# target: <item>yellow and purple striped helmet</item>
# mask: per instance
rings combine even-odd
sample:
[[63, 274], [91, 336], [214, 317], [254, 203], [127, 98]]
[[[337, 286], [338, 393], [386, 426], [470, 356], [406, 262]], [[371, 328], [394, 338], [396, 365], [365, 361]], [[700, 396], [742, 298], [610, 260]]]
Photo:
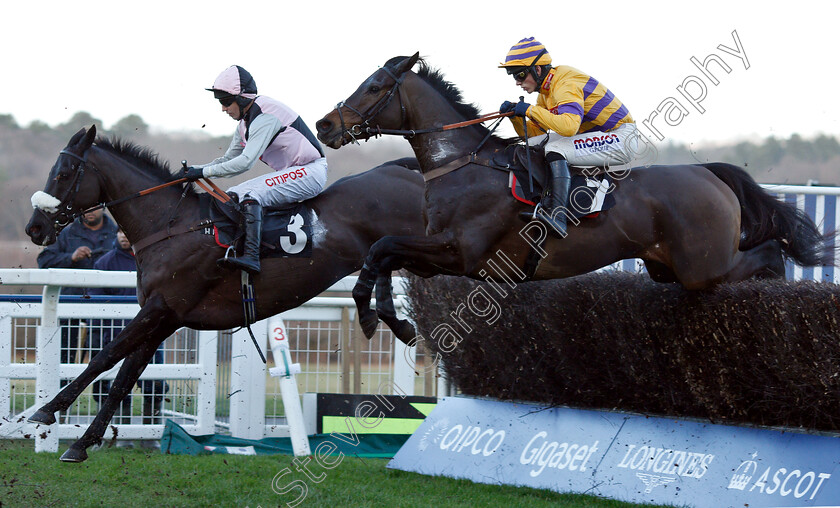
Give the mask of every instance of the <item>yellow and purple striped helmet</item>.
[[532, 37], [528, 37], [521, 40], [512, 47], [507, 54], [504, 63], [499, 64], [499, 68], [512, 67], [529, 67], [533, 65], [543, 65], [550, 64], [552, 60], [544, 45]]

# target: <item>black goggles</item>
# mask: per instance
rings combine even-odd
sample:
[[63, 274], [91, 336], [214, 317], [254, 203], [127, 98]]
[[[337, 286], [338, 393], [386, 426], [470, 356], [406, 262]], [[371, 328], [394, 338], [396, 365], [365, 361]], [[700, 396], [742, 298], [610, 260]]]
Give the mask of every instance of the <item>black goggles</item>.
[[218, 99], [220, 103], [223, 107], [229, 107], [233, 104], [235, 100], [235, 96], [231, 95], [224, 97]]
[[520, 68], [514, 69], [509, 71], [509, 74], [518, 82], [524, 81], [528, 77], [529, 73], [529, 68]]

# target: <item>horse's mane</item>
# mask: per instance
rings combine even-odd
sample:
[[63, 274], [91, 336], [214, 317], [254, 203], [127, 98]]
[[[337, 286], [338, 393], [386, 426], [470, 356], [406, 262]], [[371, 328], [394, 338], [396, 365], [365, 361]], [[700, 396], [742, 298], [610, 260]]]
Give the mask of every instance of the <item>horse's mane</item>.
[[[426, 61], [421, 57], [417, 62], [419, 66], [416, 71], [417, 75], [441, 94], [453, 107], [456, 111], [467, 119], [473, 119], [478, 118], [481, 114], [479, 109], [475, 104], [465, 102], [461, 92], [458, 87], [451, 82], [446, 80], [441, 70], [430, 67]], [[390, 67], [405, 59], [407, 57], [402, 56], [393, 58], [386, 62], [386, 67]], [[478, 128], [485, 136], [490, 130], [482, 124], [476, 124], [474, 128]], [[506, 139], [499, 136], [494, 135], [490, 137], [504, 143], [519, 140], [515, 138], [511, 140]]]
[[164, 179], [169, 179], [172, 175], [166, 162], [161, 161], [159, 155], [149, 148], [138, 145], [133, 142], [115, 137], [110, 138], [102, 137], [97, 137], [96, 142], [96, 146], [124, 159], [128, 159], [136, 165], [149, 170]]
[[[121, 158], [126, 160], [136, 167], [153, 176], [165, 182], [170, 180], [173, 176], [166, 161], [161, 160], [160, 155], [147, 147], [141, 146], [131, 141], [115, 137], [98, 137], [95, 142], [96, 146]], [[192, 189], [192, 184], [188, 187]]]

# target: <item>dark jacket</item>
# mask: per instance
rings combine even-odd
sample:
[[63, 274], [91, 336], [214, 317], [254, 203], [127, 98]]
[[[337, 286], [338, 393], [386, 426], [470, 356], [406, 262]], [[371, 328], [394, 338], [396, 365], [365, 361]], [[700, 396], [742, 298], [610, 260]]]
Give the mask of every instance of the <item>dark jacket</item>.
[[[100, 257], [113, 248], [118, 227], [106, 214], [103, 218], [104, 224], [99, 230], [93, 231], [83, 225], [81, 219], [77, 219], [60, 233], [55, 243], [45, 248], [39, 255], [37, 259], [39, 268], [61, 268], [92, 269], [95, 261]], [[91, 258], [84, 258], [75, 263], [71, 259], [73, 252], [82, 245], [89, 247], [92, 252]], [[85, 294], [85, 288], [62, 288], [62, 294]]]
[[[113, 243], [113, 249], [109, 251], [97, 259], [92, 268], [98, 270], [121, 271], [136, 271], [137, 269], [135, 257], [131, 249], [125, 250], [121, 249], [116, 238]], [[130, 320], [92, 319], [90, 323], [90, 330], [91, 346], [95, 352], [111, 341]], [[136, 295], [136, 287], [130, 288], [90, 288], [87, 294], [94, 295], [129, 296]]]
[[[136, 271], [137, 269], [135, 257], [131, 249], [124, 250], [119, 247], [116, 239], [114, 249], [101, 256], [93, 265], [93, 269], [99, 270], [120, 271]], [[136, 295], [136, 287], [130, 288], [91, 288], [88, 294], [95, 295]]]

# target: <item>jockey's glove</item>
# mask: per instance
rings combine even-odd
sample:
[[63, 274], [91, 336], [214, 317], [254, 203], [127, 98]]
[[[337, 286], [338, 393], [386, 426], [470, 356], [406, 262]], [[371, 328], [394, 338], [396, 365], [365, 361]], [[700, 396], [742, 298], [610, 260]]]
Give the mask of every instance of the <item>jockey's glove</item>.
[[531, 105], [523, 101], [519, 101], [515, 106], [513, 110], [515, 115], [517, 116], [526, 117], [527, 111], [530, 106]]
[[195, 181], [203, 177], [203, 168], [199, 167], [189, 166], [184, 171], [182, 177], [187, 179], [189, 181]]
[[514, 103], [510, 101], [504, 101], [499, 108], [499, 112], [502, 113], [507, 113], [513, 111], [514, 111], [515, 107], [515, 103]]

